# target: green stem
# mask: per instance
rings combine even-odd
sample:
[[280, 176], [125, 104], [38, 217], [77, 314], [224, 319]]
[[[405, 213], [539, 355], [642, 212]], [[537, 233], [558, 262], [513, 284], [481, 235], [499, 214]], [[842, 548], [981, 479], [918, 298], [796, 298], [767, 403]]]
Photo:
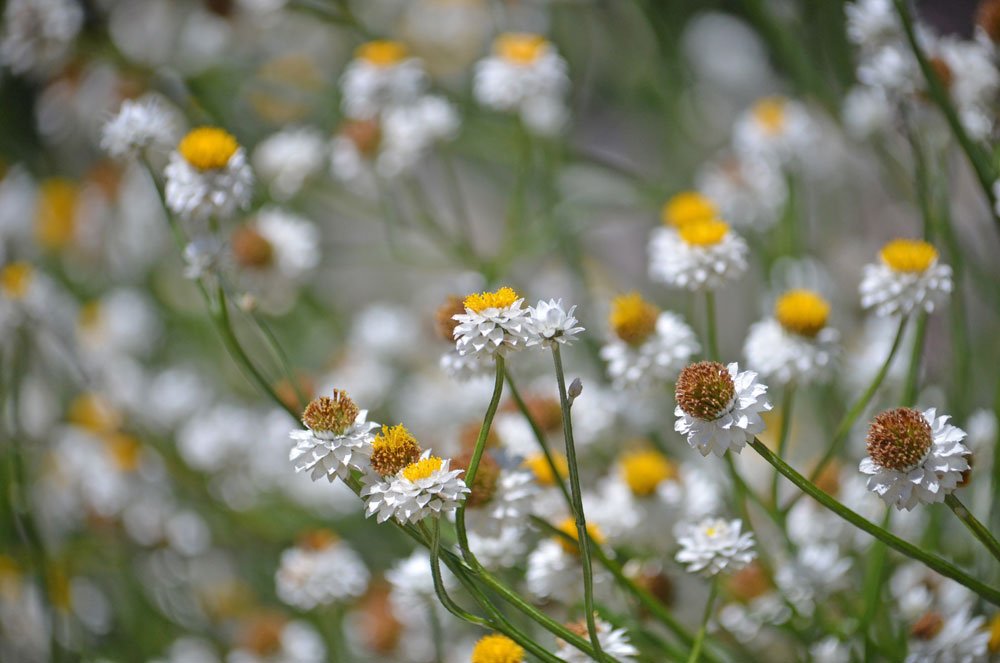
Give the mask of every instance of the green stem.
[[997, 560], [1000, 560], [1000, 544], [994, 536], [971, 512], [954, 494], [948, 494], [945, 498], [945, 503], [970, 531], [987, 549]]
[[718, 592], [718, 580], [714, 578], [710, 585], [709, 595], [706, 604], [700, 627], [696, 635], [688, 661], [688, 663], [697, 663], [705, 636], [707, 631], [707, 625], [712, 613], [712, 609]]
[[949, 562], [937, 556], [933, 555], [879, 527], [837, 501], [799, 473], [772, 452], [756, 438], [749, 444], [753, 449], [802, 491], [812, 497], [823, 506], [851, 524], [876, 538], [901, 553], [924, 564], [933, 570], [960, 583], [995, 605], [1000, 606], [1000, 589], [989, 586], [970, 576]]
[[[794, 401], [794, 396], [795, 388], [793, 383], [789, 383], [785, 388], [782, 398], [782, 409], [779, 436], [777, 450], [777, 454], [780, 458], [784, 459], [791, 426], [791, 417]], [[779, 503], [779, 475], [776, 471], [772, 479], [771, 492], [771, 502], [776, 508]]]
[[594, 608], [593, 583], [593, 574], [591, 560], [591, 542], [587, 529], [582, 499], [582, 494], [571, 420], [571, 408], [567, 392], [559, 345], [554, 343], [551, 347], [560, 399], [563, 429], [568, 467], [572, 501], [578, 536], [584, 585], [584, 599], [589, 636], [599, 662], [606, 660], [599, 641]]

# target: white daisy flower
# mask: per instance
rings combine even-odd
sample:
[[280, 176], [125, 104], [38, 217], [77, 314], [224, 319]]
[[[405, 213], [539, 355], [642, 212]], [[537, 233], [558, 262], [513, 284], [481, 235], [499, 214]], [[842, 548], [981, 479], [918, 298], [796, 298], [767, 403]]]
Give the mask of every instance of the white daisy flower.
[[451, 140], [457, 135], [460, 125], [460, 118], [454, 106], [444, 98], [432, 95], [423, 95], [411, 103], [391, 106], [382, 113], [380, 150], [375, 164], [376, 172], [383, 177], [393, 177], [411, 170], [416, 167], [429, 149], [436, 143]]
[[857, 71], [858, 81], [866, 86], [882, 90], [891, 99], [898, 100], [904, 97], [909, 97], [924, 87], [924, 82], [918, 62], [907, 44], [900, 42], [894, 42], [881, 47], [863, 60], [859, 65]]
[[139, 156], [145, 149], [164, 149], [176, 144], [177, 124], [174, 114], [161, 97], [154, 94], [147, 94], [135, 101], [127, 100], [122, 103], [117, 114], [103, 125], [99, 146], [110, 156], [117, 159]]
[[530, 316], [530, 310], [521, 308], [523, 300], [512, 288], [504, 286], [493, 292], [486, 292], [470, 295], [464, 299], [465, 314], [455, 314], [454, 319], [459, 323], [454, 330], [457, 351], [462, 355], [476, 355], [491, 356], [495, 354], [503, 354], [512, 349], [520, 349], [527, 341], [527, 332]]
[[342, 107], [346, 116], [353, 119], [365, 120], [374, 118], [388, 107], [411, 102], [422, 93], [426, 85], [426, 75], [419, 60], [410, 56], [405, 45], [397, 41], [377, 40], [362, 44], [355, 52], [355, 57], [347, 66], [341, 78]]
[[867, 437], [867, 455], [861, 462], [859, 468], [862, 473], [869, 475], [868, 489], [898, 509], [911, 510], [915, 505], [940, 502], [961, 483], [964, 473], [970, 469], [968, 458], [972, 452], [961, 442], [967, 436], [963, 430], [947, 423], [949, 416], [937, 416], [934, 408], [921, 412], [911, 408], [895, 408], [881, 413], [873, 419]]
[[450, 470], [451, 460], [430, 455], [430, 450], [423, 452], [417, 461], [409, 464], [392, 477], [387, 479], [370, 474], [366, 476], [365, 483], [361, 493], [366, 505], [366, 518], [377, 514], [377, 522], [381, 523], [392, 517], [401, 523], [415, 523], [428, 516], [435, 516], [455, 510], [470, 491], [460, 476], [465, 470]]
[[327, 660], [327, 652], [322, 638], [312, 625], [302, 620], [287, 621], [281, 616], [267, 613], [246, 620], [243, 626], [239, 646], [228, 653], [225, 663], [320, 663]]
[[296, 442], [289, 455], [297, 472], [309, 471], [314, 482], [325, 475], [331, 483], [335, 477], [348, 478], [352, 470], [363, 471], [369, 467], [369, 459], [372, 453], [373, 431], [378, 428], [378, 424], [366, 421], [368, 411], [359, 409], [346, 393], [335, 389], [332, 397], [322, 396], [311, 401], [303, 412], [302, 419], [308, 429], [292, 431], [289, 436]]
[[853, 138], [860, 141], [866, 140], [889, 129], [892, 125], [894, 114], [894, 110], [884, 90], [875, 87], [855, 86], [845, 96], [841, 112], [844, 126], [848, 134]]
[[[638, 660], [639, 650], [631, 644], [627, 631], [623, 628], [614, 628], [611, 624], [597, 617], [594, 621], [602, 651], [613, 660], [623, 663], [633, 663]], [[564, 641], [559, 640], [556, 655], [568, 663], [591, 663], [594, 659]], [[589, 631], [586, 621], [582, 621], [574, 626], [574, 630], [580, 631], [583, 638], [589, 639]]]
[[847, 35], [851, 42], [865, 49], [870, 49], [889, 42], [898, 42], [903, 36], [901, 23], [891, 0], [859, 0], [845, 6], [846, 27]]
[[577, 335], [584, 331], [574, 316], [576, 305], [570, 307], [568, 311], [564, 310], [561, 300], [550, 299], [549, 301], [540, 300], [535, 307], [529, 307], [529, 318], [527, 322], [527, 346], [540, 344], [547, 345], [563, 344], [570, 345]]
[[649, 278], [672, 287], [693, 290], [714, 290], [729, 281], [738, 279], [746, 271], [748, 248], [745, 241], [730, 229], [726, 223], [717, 219], [704, 219], [685, 224], [677, 228], [659, 227], [652, 232], [649, 245]]
[[644, 387], [672, 380], [700, 349], [694, 333], [681, 317], [671, 312], [662, 312], [654, 305], [646, 301], [637, 293], [628, 293], [617, 297], [612, 301], [609, 322], [614, 335], [601, 349], [601, 356], [607, 363], [608, 374], [617, 389]]
[[737, 571], [748, 565], [756, 556], [752, 532], [741, 533], [742, 523], [739, 519], [728, 521], [717, 518], [708, 518], [698, 523], [679, 526], [678, 539], [681, 548], [674, 558], [679, 562], [686, 565], [689, 572], [712, 576], [724, 571]]
[[783, 173], [768, 160], [740, 158], [737, 154], [729, 154], [704, 166], [696, 178], [698, 189], [718, 207], [720, 216], [738, 227], [746, 227], [761, 231], [770, 228], [780, 217], [788, 198], [788, 187]]
[[0, 63], [9, 68], [16, 74], [45, 71], [60, 63], [68, 54], [73, 42], [83, 25], [84, 13], [80, 4], [74, 0], [10, 0], [4, 9], [3, 33], [0, 39]]
[[818, 130], [806, 107], [801, 103], [781, 97], [774, 96], [760, 99], [735, 122], [733, 128], [733, 144], [736, 151], [746, 159], [757, 160], [767, 160], [778, 166], [788, 166], [810, 153], [810, 149], [819, 138]]
[[[582, 568], [577, 544], [569, 542], [562, 537], [551, 537], [542, 541], [528, 557], [525, 579], [528, 593], [539, 600], [553, 600], [568, 605], [583, 599], [583, 592], [581, 580]], [[612, 580], [608, 572], [596, 566], [593, 570], [594, 589], [599, 594], [606, 594]], [[567, 518], [559, 525], [559, 529], [577, 541], [578, 534], [575, 521], [571, 518]], [[588, 523], [587, 527], [590, 538], [597, 545], [602, 545], [605, 539], [594, 523]]]
[[207, 221], [210, 217], [229, 218], [238, 210], [245, 209], [249, 206], [252, 193], [253, 175], [247, 161], [245, 152], [233, 136], [221, 129], [213, 127], [200, 127], [189, 132], [181, 141], [171, 156], [165, 171], [166, 180], [165, 193], [167, 205], [172, 212], [185, 219], [200, 222]]
[[744, 445], [765, 429], [760, 413], [770, 410], [771, 406], [766, 397], [767, 386], [758, 382], [756, 372], [739, 370], [736, 362], [724, 366], [718, 362], [704, 361], [687, 366], [678, 377], [675, 393], [677, 402], [675, 430], [686, 436], [688, 444], [705, 456], [712, 453], [720, 457], [729, 449], [739, 454]]
[[318, 266], [321, 257], [319, 229], [310, 221], [292, 213], [276, 207], [266, 207], [257, 212], [248, 222], [240, 226], [234, 231], [230, 244], [235, 263], [243, 269], [244, 274], [262, 286], [277, 277], [294, 283]]
[[[389, 601], [394, 616], [409, 627], [428, 627], [429, 609], [434, 608], [441, 617], [448, 614], [437, 599], [432, 572], [429, 552], [425, 549], [415, 549], [407, 558], [397, 561], [384, 575], [390, 586]], [[440, 564], [441, 581], [445, 589], [450, 593], [457, 587], [458, 581], [445, 565]]]
[[830, 309], [829, 303], [814, 291], [798, 289], [787, 292], [777, 299], [774, 310], [774, 316], [754, 324], [749, 331], [744, 347], [744, 353], [749, 367], [757, 371], [765, 379], [785, 385], [791, 382], [806, 384], [827, 379], [832, 371], [834, 361], [838, 351], [839, 333], [826, 325]]
[[956, 612], [943, 615], [935, 612], [928, 612], [912, 626], [905, 663], [974, 663], [988, 660], [989, 654], [988, 647], [991, 636], [990, 630], [985, 628], [986, 621], [984, 616], [971, 616], [969, 606], [965, 606]]
[[953, 288], [951, 266], [938, 263], [938, 252], [932, 245], [922, 240], [896, 239], [886, 244], [880, 251], [878, 263], [866, 265], [860, 286], [861, 304], [866, 309], [874, 308], [878, 316], [906, 315], [918, 309], [931, 313], [942, 306]]
[[307, 181], [321, 171], [327, 159], [327, 143], [320, 131], [311, 127], [301, 127], [284, 129], [266, 138], [257, 145], [253, 152], [252, 160], [255, 170], [263, 181], [267, 183], [272, 197], [280, 201], [288, 200], [299, 192]]
[[328, 531], [321, 530], [308, 534], [299, 545], [284, 551], [275, 577], [277, 597], [287, 604], [303, 610], [310, 610], [318, 606], [342, 602], [361, 596], [367, 590], [370, 573], [356, 552]]
[[564, 99], [569, 83], [566, 63], [550, 42], [540, 35], [523, 33], [506, 33], [497, 37], [493, 45], [493, 54], [477, 62], [473, 84], [474, 96], [479, 103], [488, 108], [504, 112], [518, 113], [525, 126], [535, 132], [547, 135], [557, 134], [566, 124], [568, 114]]

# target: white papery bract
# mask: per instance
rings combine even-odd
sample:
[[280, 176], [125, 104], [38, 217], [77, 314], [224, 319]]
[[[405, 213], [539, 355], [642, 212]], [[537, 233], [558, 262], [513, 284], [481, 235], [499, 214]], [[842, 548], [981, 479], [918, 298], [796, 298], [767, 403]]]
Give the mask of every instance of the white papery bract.
[[830, 376], [838, 350], [839, 332], [826, 326], [813, 337], [788, 332], [775, 318], [768, 318], [754, 324], [750, 329], [744, 345], [744, 353], [748, 366], [757, 371], [762, 378], [784, 385], [794, 381], [798, 384], [807, 384], [824, 381]]
[[[599, 642], [604, 653], [619, 663], [635, 663], [639, 654], [639, 650], [631, 644], [627, 631], [623, 628], [614, 628], [611, 624], [597, 617], [595, 623]], [[567, 663], [591, 663], [594, 659], [560, 639], [556, 655]], [[589, 636], [583, 635], [586, 640]]]
[[671, 287], [696, 291], [716, 289], [728, 282], [739, 278], [747, 270], [747, 257], [749, 250], [745, 241], [735, 233], [729, 231], [715, 243], [703, 245], [690, 244], [683, 239], [677, 230], [665, 227], [655, 228], [649, 241], [649, 275], [652, 280], [663, 283]]
[[220, 219], [228, 219], [238, 211], [249, 208], [253, 188], [254, 178], [243, 149], [239, 147], [223, 168], [202, 171], [194, 167], [178, 152], [174, 151], [164, 172], [166, 177], [165, 196], [168, 208], [183, 219], [203, 223], [213, 216]]
[[861, 303], [865, 309], [874, 308], [878, 316], [906, 315], [921, 309], [931, 314], [945, 303], [953, 288], [951, 267], [934, 261], [927, 269], [921, 272], [898, 271], [883, 262], [865, 265], [860, 287]]
[[454, 330], [457, 351], [462, 355], [476, 355], [491, 356], [497, 354], [503, 354], [513, 349], [519, 349], [526, 344], [530, 310], [522, 308], [523, 299], [519, 298], [509, 304], [501, 306], [492, 306], [476, 311], [467, 307], [465, 314], [458, 314], [453, 317], [459, 323]]
[[717, 518], [709, 518], [698, 523], [678, 526], [678, 542], [681, 548], [674, 558], [679, 562], [686, 565], [689, 572], [712, 576], [724, 571], [738, 571], [750, 563], [755, 557], [753, 534], [749, 532], [741, 533], [742, 521], [738, 519], [728, 521]]
[[675, 409], [675, 430], [685, 436], [689, 445], [705, 456], [712, 452], [721, 458], [729, 449], [738, 454], [742, 448], [766, 427], [760, 414], [773, 408], [766, 397], [767, 386], [758, 382], [756, 373], [752, 371], [739, 371], [738, 364], [734, 362], [727, 365], [727, 370], [733, 382], [735, 395], [722, 413], [713, 420], [705, 420], [694, 417], [684, 412], [679, 405]]
[[665, 311], [658, 314], [654, 332], [638, 346], [627, 343], [616, 336], [611, 338], [601, 349], [601, 356], [607, 363], [608, 374], [617, 389], [644, 387], [672, 380], [700, 349], [695, 333], [678, 314]]
[[99, 146], [113, 158], [134, 157], [140, 155], [144, 149], [164, 149], [176, 143], [178, 130], [173, 113], [168, 109], [164, 100], [156, 95], [148, 94], [135, 101], [125, 99], [116, 115], [106, 122], [103, 127]]
[[379, 428], [379, 424], [367, 421], [367, 410], [360, 410], [352, 426], [340, 435], [331, 431], [296, 430], [289, 433], [295, 444], [290, 453], [289, 458], [293, 463], [297, 472], [310, 471], [310, 477], [315, 481], [324, 476], [331, 482], [337, 477], [344, 479], [348, 478], [352, 470], [363, 471], [368, 468], [374, 431]]
[[540, 300], [536, 306], [528, 308], [529, 314], [526, 325], [527, 341], [526, 346], [542, 344], [547, 345], [563, 344], [570, 345], [577, 335], [584, 331], [574, 316], [576, 305], [570, 307], [568, 311], [564, 310], [562, 300], [551, 299], [547, 301]]
[[966, 436], [965, 431], [948, 423], [949, 415], [937, 416], [935, 407], [921, 413], [931, 429], [932, 444], [924, 458], [912, 467], [901, 469], [882, 467], [868, 455], [861, 461], [859, 468], [862, 473], [868, 475], [868, 489], [883, 499], [886, 503], [899, 509], [912, 510], [916, 505], [942, 502], [958, 485], [964, 473], [970, 469], [968, 457], [972, 454], [962, 441]]
[[[430, 449], [423, 452], [419, 461], [401, 470], [395, 476], [385, 479], [371, 472], [366, 475], [361, 493], [366, 505], [366, 518], [377, 514], [377, 522], [382, 523], [392, 517], [401, 523], [415, 523], [428, 516], [438, 516], [455, 510], [470, 490], [459, 476], [464, 470], [450, 470], [450, 459], [441, 459], [430, 456]], [[422, 464], [436, 461], [437, 467], [423, 476], [412, 479], [407, 476], [408, 470]]]
[[940, 615], [944, 621], [939, 631], [931, 637], [926, 639], [913, 638], [909, 640], [905, 663], [974, 663], [988, 660], [990, 636], [990, 630], [984, 628], [986, 619], [982, 616], [971, 616], [970, 608], [966, 606], [955, 613]]
[[361, 596], [366, 591], [370, 574], [358, 554], [343, 542], [333, 541], [319, 548], [297, 547], [284, 550], [276, 576], [276, 591], [278, 598], [287, 604], [303, 610], [310, 610], [318, 606], [342, 602]]

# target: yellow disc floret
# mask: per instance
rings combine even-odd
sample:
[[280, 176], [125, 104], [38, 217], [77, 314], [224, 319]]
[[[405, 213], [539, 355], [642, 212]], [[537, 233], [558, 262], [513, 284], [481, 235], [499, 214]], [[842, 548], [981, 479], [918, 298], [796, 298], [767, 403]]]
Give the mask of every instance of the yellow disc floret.
[[477, 642], [471, 654], [470, 663], [522, 663], [525, 659], [525, 650], [511, 639], [501, 634], [493, 634], [484, 637]]
[[705, 247], [715, 245], [721, 242], [729, 232], [729, 225], [719, 219], [703, 219], [688, 223], [678, 229], [679, 235], [686, 244], [693, 246]]
[[[554, 486], [556, 482], [556, 478], [548, 461], [543, 453], [537, 453], [525, 459], [524, 464], [533, 474], [537, 482], [543, 486]], [[553, 464], [561, 479], [568, 475], [568, 461], [564, 455], [557, 453], [553, 455]]]
[[59, 250], [71, 244], [76, 234], [76, 216], [80, 189], [76, 183], [62, 178], [53, 178], [43, 181], [39, 188], [39, 196], [35, 220], [35, 235], [38, 242], [44, 249]]
[[640, 345], [654, 332], [660, 312], [659, 308], [643, 299], [640, 294], [633, 292], [615, 297], [611, 303], [611, 310], [609, 316], [609, 323], [614, 333], [623, 341], [631, 345]]
[[[579, 548], [578, 550], [579, 535], [575, 520], [571, 517], [567, 517], [559, 525], [557, 529], [571, 538], [572, 542], [565, 537], [558, 537], [559, 542], [567, 553], [572, 554], [579, 554]], [[586, 528], [589, 537], [596, 545], [602, 545], [605, 541], [603, 534], [594, 523], [587, 523]]]
[[402, 424], [391, 427], [383, 424], [381, 431], [372, 441], [372, 451], [370, 459], [371, 467], [382, 476], [392, 476], [409, 465], [418, 461], [421, 451], [420, 446], [416, 440]]
[[707, 197], [696, 191], [683, 191], [670, 198], [663, 206], [661, 212], [661, 217], [664, 224], [676, 228], [682, 227], [689, 223], [717, 218], [718, 212], [713, 202]]
[[501, 57], [509, 62], [520, 65], [527, 65], [537, 61], [545, 51], [548, 41], [540, 35], [529, 33], [506, 33], [499, 36], [494, 43], [494, 51]]
[[408, 55], [407, 47], [401, 42], [390, 40], [374, 40], [361, 45], [355, 51], [356, 57], [378, 67], [388, 67], [397, 64], [405, 59]]
[[442, 468], [443, 461], [440, 457], [430, 456], [409, 465], [403, 469], [402, 474], [408, 481], [415, 482], [422, 479], [426, 479]]
[[780, 133], [784, 129], [786, 118], [786, 100], [781, 97], [767, 97], [758, 101], [753, 107], [752, 112], [754, 118], [765, 134], [772, 135]]
[[990, 635], [988, 643], [988, 651], [992, 654], [1000, 653], [1000, 612], [993, 615], [988, 624], [988, 630]]
[[224, 168], [239, 148], [239, 144], [234, 136], [219, 127], [198, 127], [190, 132], [178, 144], [177, 150], [190, 165], [200, 170], [214, 170]]
[[895, 239], [884, 245], [880, 252], [880, 259], [895, 272], [920, 273], [924, 271], [936, 261], [938, 253], [934, 246], [927, 242], [921, 240], [907, 239]]
[[4, 266], [0, 272], [0, 288], [7, 298], [16, 300], [24, 297], [28, 290], [33, 276], [33, 268], [28, 262], [14, 262]]
[[499, 309], [506, 308], [514, 304], [520, 297], [516, 291], [509, 287], [503, 286], [493, 292], [488, 292], [474, 293], [467, 296], [464, 301], [465, 308], [477, 313], [494, 308]]
[[118, 429], [122, 422], [122, 416], [118, 410], [104, 398], [97, 394], [88, 392], [77, 396], [70, 404], [67, 417], [68, 421], [80, 427], [97, 434], [109, 433]]
[[788, 331], [812, 338], [825, 327], [830, 311], [830, 305], [826, 300], [813, 291], [802, 289], [795, 289], [787, 292], [778, 299], [775, 305], [774, 314], [779, 323]]
[[633, 494], [640, 497], [648, 496], [654, 493], [661, 482], [677, 477], [675, 466], [663, 454], [651, 449], [626, 452], [620, 459], [620, 470], [622, 478], [629, 487]]

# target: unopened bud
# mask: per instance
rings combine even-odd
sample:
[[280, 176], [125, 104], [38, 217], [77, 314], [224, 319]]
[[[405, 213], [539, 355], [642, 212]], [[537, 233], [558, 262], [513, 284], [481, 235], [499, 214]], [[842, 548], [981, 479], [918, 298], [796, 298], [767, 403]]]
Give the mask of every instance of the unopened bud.
[[583, 387], [582, 381], [578, 378], [575, 378], [571, 383], [568, 390], [569, 404], [572, 405], [573, 401], [582, 393]]

